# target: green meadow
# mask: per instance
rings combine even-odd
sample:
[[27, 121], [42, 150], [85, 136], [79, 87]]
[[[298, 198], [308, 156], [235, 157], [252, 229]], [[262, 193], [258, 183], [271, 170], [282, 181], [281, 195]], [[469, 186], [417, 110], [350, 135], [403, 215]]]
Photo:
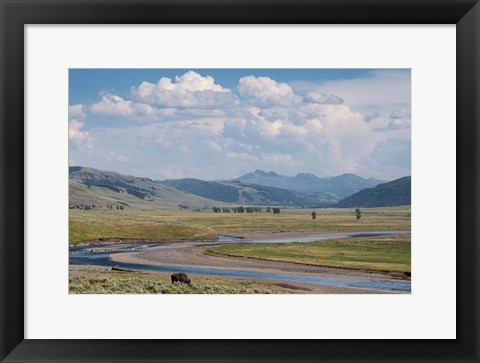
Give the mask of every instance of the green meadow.
[[96, 242], [100, 240], [112, 240], [116, 239], [136, 241], [151, 241], [214, 240], [218, 237], [215, 232], [209, 228], [201, 225], [188, 223], [177, 222], [173, 219], [167, 219], [162, 215], [157, 212], [127, 211], [94, 211], [70, 210], [69, 219], [69, 244], [74, 245], [81, 243]]
[[224, 213], [181, 211], [106, 210], [83, 210], [71, 209], [69, 216], [70, 230], [69, 240], [70, 244], [94, 242], [103, 239], [122, 239], [144, 241], [169, 241], [196, 240], [203, 241], [216, 239], [218, 234], [239, 234], [243, 232], [310, 232], [410, 230], [410, 206], [362, 209], [362, 216], [360, 220], [356, 219], [353, 209], [316, 209], [316, 220], [311, 219], [311, 209], [282, 209], [280, 214], [266, 213]]
[[312, 265], [355, 269], [384, 271], [411, 272], [411, 239], [409, 235], [405, 236], [343, 239], [328, 241], [321, 241], [306, 243], [280, 243], [244, 244], [226, 244], [205, 249], [205, 253], [215, 256], [242, 257], [266, 260], [300, 263]]

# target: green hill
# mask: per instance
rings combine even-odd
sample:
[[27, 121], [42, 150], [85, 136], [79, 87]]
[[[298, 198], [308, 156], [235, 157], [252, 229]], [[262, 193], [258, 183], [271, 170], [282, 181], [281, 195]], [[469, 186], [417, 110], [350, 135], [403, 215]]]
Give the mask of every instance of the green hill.
[[343, 199], [336, 204], [335, 207], [342, 208], [351, 208], [362, 207], [366, 208], [375, 207], [381, 207], [405, 205], [411, 205], [411, 176], [406, 176], [387, 183], [380, 184], [373, 188], [364, 189], [348, 197]]
[[162, 184], [173, 187], [184, 192], [191, 193], [201, 197], [228, 203], [254, 205], [289, 206], [330, 206], [337, 202], [340, 198], [336, 195], [332, 193], [304, 193], [278, 188], [252, 184], [246, 184], [238, 182], [214, 181], [206, 181], [195, 179], [177, 179], [175, 180], [166, 180], [161, 182]]
[[71, 209], [104, 209], [108, 208], [119, 209], [173, 210], [184, 209], [202, 209], [211, 210], [213, 206], [223, 207], [227, 204], [193, 195], [154, 181], [148, 178], [141, 178], [85, 167], [69, 167], [69, 205]]

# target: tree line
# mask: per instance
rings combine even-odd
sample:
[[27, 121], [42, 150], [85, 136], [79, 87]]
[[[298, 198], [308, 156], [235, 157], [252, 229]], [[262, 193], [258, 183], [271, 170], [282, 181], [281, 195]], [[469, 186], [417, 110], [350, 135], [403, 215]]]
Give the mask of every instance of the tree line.
[[[260, 213], [264, 212], [264, 209], [259, 207], [243, 207], [243, 206], [228, 208], [222, 208], [214, 206], [213, 208], [213, 212], [216, 213]], [[280, 208], [275, 208], [267, 207], [265, 211], [268, 213], [280, 214]]]
[[[90, 204], [92, 205], [81, 203], [83, 204], [73, 204], [69, 205], [69, 209], [73, 209], [90, 210], [95, 209], [98, 207], [94, 204]], [[115, 205], [117, 206], [111, 205], [107, 205], [106, 208], [112, 210], [114, 209], [119, 210], [124, 210], [124, 206], [120, 205]], [[100, 208], [102, 208], [101, 205]]]

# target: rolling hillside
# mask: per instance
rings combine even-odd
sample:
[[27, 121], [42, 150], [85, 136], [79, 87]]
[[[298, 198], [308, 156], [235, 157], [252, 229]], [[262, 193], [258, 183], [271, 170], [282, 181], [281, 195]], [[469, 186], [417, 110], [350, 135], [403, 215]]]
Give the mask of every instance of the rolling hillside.
[[213, 206], [223, 207], [227, 204], [199, 197], [153, 181], [147, 178], [141, 178], [85, 167], [69, 167], [69, 207], [81, 209], [88, 208], [98, 209], [113, 208], [157, 210], [162, 209], [174, 210], [183, 209], [206, 209], [211, 210]]
[[296, 191], [258, 185], [250, 184], [249, 185], [237, 182], [212, 182], [195, 179], [178, 179], [174, 180], [167, 180], [160, 182], [166, 185], [170, 186], [182, 191], [194, 194], [201, 197], [213, 199], [227, 203], [254, 205], [289, 206], [330, 206], [338, 201], [341, 198], [331, 193], [301, 193]]
[[291, 187], [297, 179], [299, 185], [297, 189], [317, 189], [321, 183], [329, 192], [300, 192], [295, 190], [236, 181], [206, 181], [195, 179], [182, 179], [159, 181], [85, 167], [69, 167], [70, 209], [134, 209], [157, 210], [210, 210], [214, 207], [230, 207], [242, 205], [308, 207], [328, 207], [332, 206], [345, 207], [356, 206], [365, 207], [388, 206], [410, 203], [410, 189], [403, 183], [396, 181], [379, 185], [374, 188], [365, 189], [342, 200], [338, 193], [344, 193], [348, 190], [354, 190], [366, 183], [377, 183], [371, 179], [364, 179], [352, 174], [346, 174], [336, 177], [322, 179], [310, 174], [299, 174], [295, 177], [285, 177], [273, 172], [267, 173], [258, 170], [238, 178], [249, 181], [269, 179], [272, 184], [274, 179], [280, 184]]
[[411, 205], [411, 176], [400, 178], [390, 182], [381, 184], [373, 188], [369, 188], [365, 189], [339, 201], [335, 206], [339, 208], [376, 207], [381, 207], [405, 205]]
[[384, 182], [373, 178], [365, 179], [354, 174], [345, 174], [333, 177], [321, 178], [309, 173], [300, 173], [293, 177], [278, 174], [273, 171], [267, 172], [260, 170], [256, 170], [240, 177], [229, 181], [232, 182], [239, 182], [243, 184], [253, 184], [285, 189], [299, 192], [316, 193], [332, 193], [341, 197], [345, 197], [350, 195], [365, 188], [373, 187]]

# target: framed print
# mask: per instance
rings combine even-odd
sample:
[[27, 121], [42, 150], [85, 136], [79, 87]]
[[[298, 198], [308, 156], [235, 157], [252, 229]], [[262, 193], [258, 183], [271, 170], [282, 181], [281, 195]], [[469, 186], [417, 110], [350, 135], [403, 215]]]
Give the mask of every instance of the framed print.
[[[147, 292], [185, 294], [408, 294], [411, 290], [410, 232], [411, 206], [411, 132], [411, 69], [230, 69], [69, 69], [69, 293], [74, 294], [139, 294]], [[106, 93], [91, 103], [79, 103], [85, 85], [93, 85], [93, 78], [104, 89], [116, 88], [116, 93]], [[145, 79], [160, 80], [154, 84], [146, 80], [136, 87], [124, 90], [106, 85], [109, 79], [135, 79], [141, 75]], [[373, 94], [383, 93], [384, 99], [376, 103], [372, 96], [366, 102], [346, 93], [354, 89], [369, 87]], [[326, 79], [320, 91], [318, 79]], [[360, 112], [367, 114], [362, 121]]]
[[478, 362], [478, 222], [479, 30], [480, 6], [477, 1], [348, 1], [254, 2], [82, 1], [2, 1], [1, 92], [1, 308], [0, 360], [5, 361], [434, 361]]

